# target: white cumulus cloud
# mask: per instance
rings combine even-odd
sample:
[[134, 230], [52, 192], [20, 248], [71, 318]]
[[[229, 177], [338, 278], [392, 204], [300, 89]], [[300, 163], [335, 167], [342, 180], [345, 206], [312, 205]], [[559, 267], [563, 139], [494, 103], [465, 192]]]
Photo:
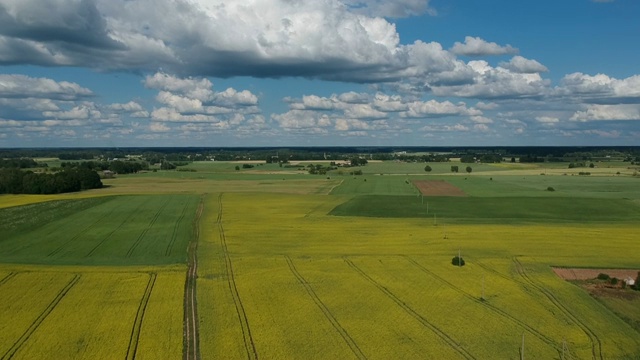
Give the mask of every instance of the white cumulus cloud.
[[464, 43], [456, 42], [450, 50], [456, 55], [473, 56], [502, 55], [515, 54], [520, 51], [510, 45], [501, 46], [494, 42], [489, 42], [479, 37], [466, 36]]

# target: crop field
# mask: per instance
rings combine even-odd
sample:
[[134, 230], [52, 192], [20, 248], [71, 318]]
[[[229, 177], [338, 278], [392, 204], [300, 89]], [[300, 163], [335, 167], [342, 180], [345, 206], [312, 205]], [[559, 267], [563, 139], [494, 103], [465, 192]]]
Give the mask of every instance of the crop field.
[[190, 237], [199, 196], [172, 195], [158, 196], [142, 195], [92, 198], [77, 200], [66, 200], [47, 202], [0, 210], [0, 222], [5, 235], [0, 241], [0, 262], [58, 264], [147, 264], [152, 265], [184, 262], [186, 245]]
[[[199, 281], [199, 300], [204, 333], [213, 332], [220, 335], [202, 340], [202, 356], [214, 358], [233, 353], [235, 357], [354, 358], [424, 357], [429, 358], [518, 358], [524, 333], [527, 356], [533, 358], [559, 358], [565, 343], [565, 358], [634, 358], [640, 350], [640, 338], [633, 328], [581, 289], [557, 277], [549, 266], [560, 265], [581, 267], [610, 265], [621, 251], [635, 243], [633, 231], [637, 223], [592, 226], [535, 224], [514, 226], [497, 224], [436, 226], [421, 219], [400, 219], [326, 216], [324, 211], [344, 201], [342, 197], [261, 195], [258, 202], [254, 196], [239, 194], [210, 195], [205, 207], [205, 223], [217, 222], [217, 229], [210, 229], [200, 253], [204, 273]], [[636, 253], [615, 262], [618, 267], [632, 267], [640, 261]], [[450, 262], [460, 249], [468, 264], [461, 268], [453, 267]], [[581, 256], [572, 255], [578, 245]], [[607, 237], [606, 246], [601, 238], [605, 233]]]
[[184, 279], [183, 268], [153, 270], [149, 272], [115, 272], [108, 269], [97, 269], [75, 268], [71, 271], [54, 271], [38, 268], [22, 268], [22, 271], [11, 271], [0, 280], [0, 290], [4, 296], [0, 306], [0, 359], [20, 358], [30, 359], [48, 358], [54, 354], [58, 358], [167, 358], [179, 358], [182, 352], [182, 314], [171, 310], [181, 306], [182, 299], [171, 295], [181, 292]]
[[[108, 188], [58, 196], [0, 196], [0, 359], [33, 359], [55, 354], [60, 358], [239, 359], [378, 359], [401, 358], [460, 359], [616, 359], [637, 359], [640, 355], [640, 325], [637, 291], [593, 296], [580, 285], [557, 277], [552, 268], [639, 269], [637, 230], [640, 220], [639, 179], [629, 176], [586, 176], [540, 175], [536, 166], [478, 165], [471, 174], [449, 174], [450, 164], [438, 164], [431, 175], [424, 174], [424, 164], [371, 162], [362, 176], [292, 174], [274, 164], [236, 171], [234, 163], [198, 163], [190, 165], [196, 172], [150, 172], [104, 180]], [[417, 188], [426, 180], [459, 189], [468, 196], [423, 196]], [[466, 266], [452, 266], [452, 258], [461, 253]]]

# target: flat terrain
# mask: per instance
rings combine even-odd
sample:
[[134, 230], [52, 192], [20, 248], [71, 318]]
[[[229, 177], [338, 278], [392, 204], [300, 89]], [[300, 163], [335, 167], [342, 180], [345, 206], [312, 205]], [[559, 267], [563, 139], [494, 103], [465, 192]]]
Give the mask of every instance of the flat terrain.
[[[427, 176], [421, 163], [374, 162], [362, 168], [364, 175], [354, 176], [334, 171], [322, 176], [293, 172], [274, 163], [236, 171], [236, 163], [200, 163], [189, 165], [195, 172], [161, 171], [106, 179], [107, 189], [57, 196], [0, 196], [0, 337], [0, 359], [33, 359], [56, 353], [62, 358], [198, 358], [206, 359], [229, 358], [378, 359], [401, 358], [465, 359], [519, 359], [524, 334], [526, 358], [551, 359], [565, 359], [637, 359], [640, 354], [640, 321], [637, 310], [640, 299], [630, 289], [628, 298], [594, 294], [557, 276], [553, 269], [639, 269], [637, 229], [640, 224], [639, 178], [621, 174], [591, 176], [565, 175], [559, 166], [542, 175], [538, 165], [474, 165], [472, 174], [450, 174], [450, 164], [431, 164], [434, 170]], [[441, 195], [456, 188], [466, 197], [421, 195], [418, 184], [439, 185]], [[467, 265], [451, 266], [452, 257], [461, 253]], [[194, 310], [196, 320], [187, 318], [185, 309]], [[189, 336], [196, 326], [200, 338]]]

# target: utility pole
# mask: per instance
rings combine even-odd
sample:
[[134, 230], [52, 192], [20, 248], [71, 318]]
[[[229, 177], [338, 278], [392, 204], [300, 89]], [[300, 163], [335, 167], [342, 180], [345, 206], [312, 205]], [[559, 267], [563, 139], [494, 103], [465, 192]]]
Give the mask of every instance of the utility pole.
[[461, 266], [462, 261], [461, 256], [461, 252], [459, 248], [458, 260], [458, 264], [460, 268]]
[[485, 298], [485, 277], [483, 273], [482, 282], [482, 299], [484, 302]]
[[522, 339], [521, 356], [521, 360], [524, 360], [524, 351], [525, 339], [525, 335], [523, 332]]

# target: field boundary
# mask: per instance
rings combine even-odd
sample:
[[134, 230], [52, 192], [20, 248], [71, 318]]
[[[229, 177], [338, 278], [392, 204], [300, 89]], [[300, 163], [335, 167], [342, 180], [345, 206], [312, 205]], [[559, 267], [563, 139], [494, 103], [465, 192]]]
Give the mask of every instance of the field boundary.
[[[188, 246], [188, 266], [184, 290], [184, 303], [183, 307], [184, 311], [183, 330], [183, 359], [187, 360], [191, 359], [195, 360], [200, 359], [199, 336], [199, 327], [197, 311], [196, 284], [197, 286], [197, 250], [200, 233], [199, 231], [200, 219], [204, 209], [204, 195], [200, 200], [193, 223], [193, 237]], [[184, 209], [183, 214], [181, 218], [184, 217]]]
[[222, 221], [223, 217], [223, 194], [221, 193], [218, 197], [219, 210], [217, 220], [216, 222], [218, 227], [220, 238], [226, 266], [228, 287], [232, 295], [238, 318], [240, 323], [243, 336], [244, 345], [248, 359], [258, 359], [258, 355], [252, 335], [247, 316], [237, 288], [232, 264], [228, 249]]
[[152, 292], [154, 287], [157, 276], [157, 273], [149, 273], [149, 279], [142, 298], [139, 304], [134, 322], [132, 329], [125, 359], [130, 360], [135, 359], [137, 351], [139, 339], [146, 310]]
[[408, 314], [434, 333], [454, 350], [466, 359], [477, 359], [471, 353], [458, 343], [445, 332], [430, 322], [425, 318], [414, 310], [407, 304], [385, 287], [372, 278], [345, 256], [343, 258], [346, 264], [356, 272], [386, 295], [390, 299], [392, 300]]
[[28, 340], [41, 324], [51, 313], [60, 302], [73, 287], [77, 284], [81, 277], [81, 274], [75, 274], [73, 278], [60, 290], [56, 296], [48, 305], [40, 315], [36, 318], [22, 335], [14, 343], [0, 359], [5, 360], [11, 359], [16, 353]]
[[595, 332], [576, 316], [551, 292], [542, 286], [536, 283], [526, 272], [521, 262], [515, 257], [512, 258], [517, 272], [525, 281], [541, 293], [566, 316], [574, 322], [586, 335], [591, 343], [592, 355], [593, 359], [604, 359], [602, 352], [602, 344], [600, 339]]
[[351, 350], [358, 359], [367, 359], [367, 358], [359, 347], [355, 341], [341, 325], [324, 303], [315, 292], [313, 288], [298, 271], [289, 256], [285, 256], [289, 269], [299, 282], [305, 289], [308, 294], [334, 328], [340, 335]]
[[606, 268], [608, 269], [600, 268], [580, 268], [558, 267], [552, 267], [552, 269], [557, 276], [564, 280], [588, 280], [595, 279], [601, 272], [612, 277], [616, 277], [619, 279], [623, 279], [630, 276], [634, 281], [640, 271], [640, 269], [618, 269]]

